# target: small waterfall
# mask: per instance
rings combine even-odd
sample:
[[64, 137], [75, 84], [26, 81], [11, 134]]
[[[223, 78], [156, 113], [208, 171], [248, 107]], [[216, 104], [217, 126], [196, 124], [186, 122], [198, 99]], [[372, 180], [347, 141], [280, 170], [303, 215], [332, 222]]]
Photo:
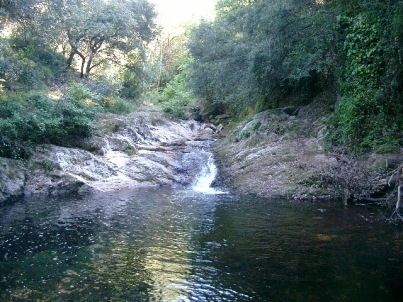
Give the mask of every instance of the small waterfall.
[[196, 191], [204, 193], [217, 193], [219, 192], [210, 186], [213, 182], [217, 174], [217, 168], [214, 162], [213, 154], [209, 154], [207, 158], [207, 162], [202, 166], [202, 169], [198, 175], [197, 175], [193, 185], [192, 188]]
[[214, 162], [214, 157], [210, 149], [212, 141], [192, 141], [187, 143], [186, 152], [181, 160], [182, 173], [183, 173], [194, 191], [209, 194], [221, 194], [225, 193], [212, 188], [211, 186], [217, 175], [218, 170]]

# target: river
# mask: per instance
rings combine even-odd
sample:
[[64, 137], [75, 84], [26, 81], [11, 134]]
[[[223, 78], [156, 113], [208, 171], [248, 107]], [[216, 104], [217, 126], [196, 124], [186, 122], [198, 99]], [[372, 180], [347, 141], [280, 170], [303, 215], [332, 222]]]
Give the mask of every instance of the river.
[[51, 198], [21, 201], [13, 205], [2, 207], [0, 213], [0, 301], [383, 301], [397, 301], [402, 298], [403, 273], [403, 235], [401, 227], [388, 223], [383, 209], [376, 206], [354, 206], [344, 207], [339, 203], [299, 202], [283, 200], [272, 200], [234, 194], [203, 194], [190, 189], [154, 188], [150, 189], [133, 189], [111, 193], [95, 194], [85, 197]]

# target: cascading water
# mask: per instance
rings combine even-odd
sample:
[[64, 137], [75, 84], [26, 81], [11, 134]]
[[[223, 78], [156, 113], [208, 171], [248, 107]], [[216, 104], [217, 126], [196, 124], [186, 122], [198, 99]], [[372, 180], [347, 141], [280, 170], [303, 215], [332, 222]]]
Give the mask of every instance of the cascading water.
[[223, 194], [224, 192], [212, 188], [211, 186], [217, 175], [218, 171], [214, 161], [214, 157], [210, 149], [212, 141], [192, 141], [187, 143], [187, 148], [181, 160], [182, 172], [186, 178], [184, 182], [190, 184], [193, 190], [199, 192], [209, 194]]
[[217, 174], [217, 168], [214, 162], [213, 154], [209, 154], [207, 160], [199, 174], [197, 175], [194, 183], [192, 187], [194, 190], [199, 192], [206, 193], [214, 193], [212, 194], [219, 193], [219, 192], [213, 188], [211, 186]]

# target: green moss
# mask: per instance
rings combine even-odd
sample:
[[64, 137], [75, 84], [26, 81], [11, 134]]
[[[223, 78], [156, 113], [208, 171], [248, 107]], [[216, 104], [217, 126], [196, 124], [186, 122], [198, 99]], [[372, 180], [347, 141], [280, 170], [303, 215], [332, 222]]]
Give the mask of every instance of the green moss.
[[133, 156], [136, 152], [136, 150], [134, 148], [128, 147], [124, 149], [124, 153], [125, 153], [130, 156]]
[[50, 172], [56, 170], [57, 168], [57, 166], [51, 162], [50, 162], [46, 160], [43, 160], [39, 162], [39, 166], [43, 169]]

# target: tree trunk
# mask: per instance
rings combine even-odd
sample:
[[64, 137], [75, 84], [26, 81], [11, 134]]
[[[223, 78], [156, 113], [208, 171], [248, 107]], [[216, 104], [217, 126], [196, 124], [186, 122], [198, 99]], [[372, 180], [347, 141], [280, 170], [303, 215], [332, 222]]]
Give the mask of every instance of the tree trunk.
[[85, 63], [86, 61], [85, 57], [81, 52], [77, 51], [76, 52], [80, 57], [82, 61], [81, 63], [80, 78], [84, 78]]
[[73, 63], [74, 55], [77, 54], [77, 49], [72, 49], [70, 52], [70, 54], [67, 60], [67, 62], [66, 62], [68, 67], [71, 67], [72, 63]]
[[163, 44], [161, 43], [163, 43], [161, 40], [160, 49], [160, 59], [159, 64], [160, 64], [159, 68], [159, 72], [157, 80], [157, 85], [156, 89], [158, 95], [159, 92], [159, 88], [161, 80], [162, 74], [163, 64], [162, 66], [163, 62]]
[[92, 68], [92, 64], [94, 57], [95, 54], [91, 49], [90, 54], [87, 64], [86, 69], [86, 74], [84, 75], [89, 76], [90, 72]]

